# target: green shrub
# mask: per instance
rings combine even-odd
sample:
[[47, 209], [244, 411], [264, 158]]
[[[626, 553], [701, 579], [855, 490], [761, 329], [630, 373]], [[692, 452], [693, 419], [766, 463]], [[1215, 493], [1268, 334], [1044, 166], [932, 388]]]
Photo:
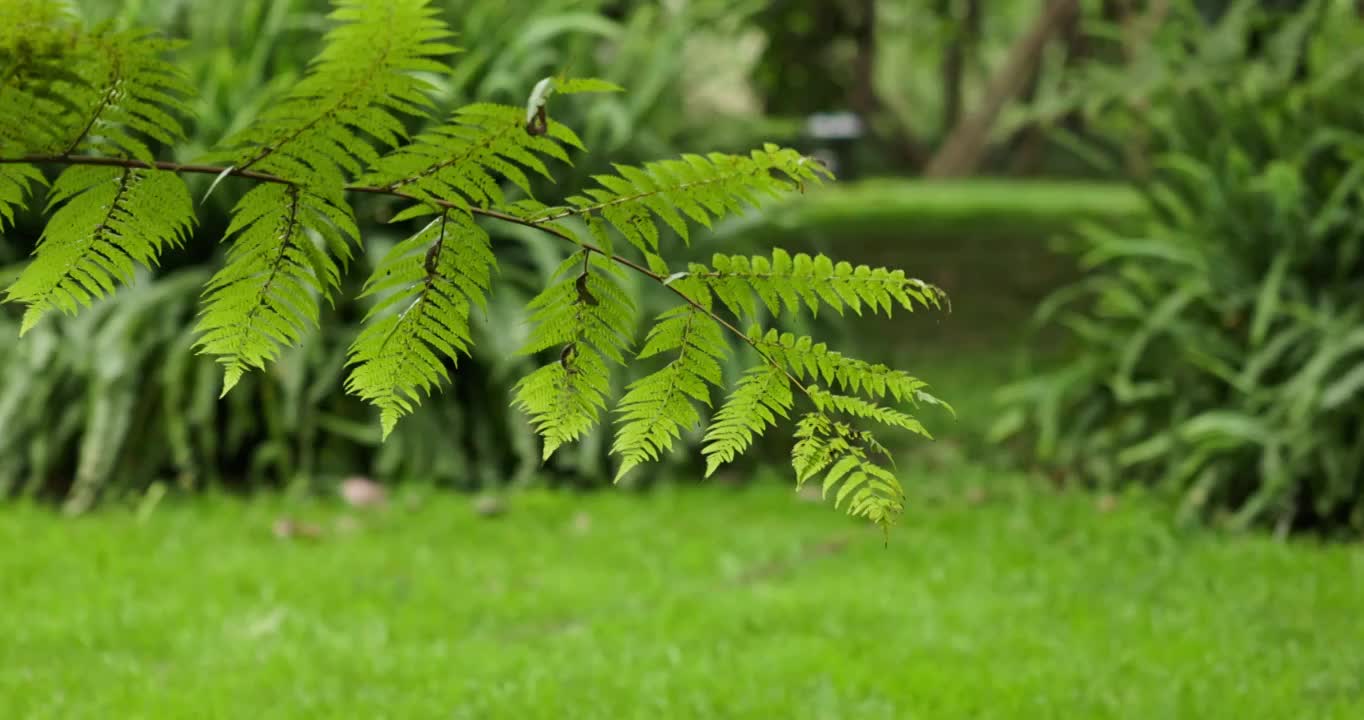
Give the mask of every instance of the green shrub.
[[1154, 483], [1180, 495], [1185, 513], [1219, 517], [1234, 525], [1271, 524], [1283, 530], [1311, 525], [1364, 529], [1364, 102], [1364, 43], [1356, 20], [1344, 19], [1309, 45], [1310, 77], [1301, 83], [1293, 79], [1296, 54], [1226, 65], [1229, 72], [1159, 94], [1152, 100], [1161, 110], [1152, 139], [1163, 149], [1151, 179], [1140, 186], [1150, 218], [1130, 233], [1094, 226], [1082, 234], [1086, 278], [1052, 297], [1040, 317], [1070, 330], [1078, 351], [1058, 368], [1007, 387], [1000, 395], [1010, 408], [996, 429], [1000, 438], [1026, 430], [1040, 459], [1102, 484]]

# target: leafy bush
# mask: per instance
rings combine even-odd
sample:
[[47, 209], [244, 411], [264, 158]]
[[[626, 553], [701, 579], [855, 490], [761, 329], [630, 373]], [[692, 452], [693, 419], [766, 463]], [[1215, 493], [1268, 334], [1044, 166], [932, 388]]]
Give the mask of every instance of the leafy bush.
[[1310, 71], [1307, 81], [1294, 82], [1297, 53], [1223, 66], [1231, 71], [1157, 93], [1151, 103], [1162, 110], [1152, 128], [1161, 153], [1152, 178], [1140, 186], [1150, 217], [1132, 233], [1091, 226], [1083, 235], [1084, 280], [1052, 297], [1040, 316], [1070, 330], [1079, 350], [1060, 367], [1007, 388], [1000, 395], [1012, 408], [996, 429], [1001, 438], [1027, 428], [1040, 458], [1104, 484], [1149, 482], [1179, 493], [1188, 514], [1217, 515], [1238, 526], [1270, 523], [1283, 530], [1310, 525], [1364, 529], [1364, 103], [1364, 41], [1357, 23], [1345, 20], [1307, 45]]
[[[762, 327], [765, 321], [829, 309], [880, 312], [938, 306], [940, 291], [903, 273], [775, 250], [768, 255], [715, 255], [710, 264], [668, 265], [664, 228], [686, 241], [692, 229], [822, 179], [828, 172], [797, 152], [768, 144], [745, 155], [709, 154], [615, 168], [615, 174], [594, 176], [595, 186], [552, 206], [535, 200], [530, 175], [554, 178], [549, 167], [583, 146], [576, 133], [548, 115], [549, 96], [618, 91], [604, 80], [549, 77], [537, 84], [524, 108], [481, 103], [466, 106], [413, 136], [408, 126], [433, 119], [424, 74], [443, 71], [450, 33], [425, 1], [337, 0], [322, 51], [287, 95], [221, 141], [194, 165], [157, 160], [157, 150], [181, 142], [193, 88], [165, 56], [173, 45], [137, 30], [83, 30], [52, 0], [16, 2], [0, 39], [5, 68], [0, 107], [0, 214], [11, 220], [37, 187], [47, 186], [49, 221], [32, 259], [10, 286], [6, 299], [26, 305], [19, 334], [35, 329], [53, 311], [72, 314], [110, 295], [187, 236], [196, 219], [182, 173], [253, 181], [232, 211], [225, 262], [207, 281], [193, 347], [216, 360], [224, 372], [223, 395], [303, 342], [321, 322], [323, 302], [336, 296], [361, 233], [348, 196], [383, 196], [400, 205], [390, 222], [412, 228], [376, 264], [360, 295], [368, 305], [362, 329], [346, 352], [346, 391], [378, 408], [384, 437], [446, 380], [475, 339], [471, 317], [486, 309], [497, 263], [485, 222], [507, 223], [557, 238], [573, 250], [530, 304], [534, 326], [519, 352], [542, 363], [518, 382], [515, 402], [543, 437], [543, 458], [595, 428], [613, 396], [611, 364], [649, 368], [616, 403], [617, 478], [668, 453], [679, 438], [700, 426], [713, 389], [730, 386], [718, 361], [728, 356], [731, 335], [758, 356], [702, 435], [709, 473], [738, 456], [804, 398], [792, 457], [799, 483], [815, 477], [852, 513], [886, 526], [902, 511], [903, 489], [883, 463], [890, 455], [863, 421], [928, 435], [905, 407], [937, 401], [910, 375], [842, 355], [811, 339]], [[638, 309], [620, 279], [632, 275], [665, 289], [676, 298], [634, 350]], [[40, 166], [66, 166], [50, 185]], [[618, 255], [615, 232], [630, 248]]]

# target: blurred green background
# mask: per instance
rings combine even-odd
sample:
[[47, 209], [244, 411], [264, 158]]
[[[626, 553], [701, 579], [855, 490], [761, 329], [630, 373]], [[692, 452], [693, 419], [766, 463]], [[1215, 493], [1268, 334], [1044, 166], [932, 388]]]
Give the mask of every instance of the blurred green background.
[[[902, 269], [949, 291], [952, 311], [881, 318], [821, 318], [810, 327], [844, 351], [912, 371], [957, 410], [923, 409], [934, 440], [895, 447], [913, 507], [887, 544], [807, 497], [792, 498], [787, 445], [772, 438], [702, 489], [696, 437], [630, 488], [610, 489], [609, 431], [541, 463], [535, 434], [510, 404], [510, 387], [534, 365], [514, 354], [525, 334], [525, 306], [563, 257], [551, 238], [495, 228], [500, 274], [473, 353], [451, 382], [381, 444], [376, 412], [342, 391], [343, 363], [364, 308], [341, 299], [309, 340], [220, 399], [220, 368], [190, 348], [201, 286], [218, 261], [229, 208], [250, 185], [229, 179], [201, 206], [195, 239], [154, 272], [78, 317], [49, 320], [17, 342], [18, 309], [1, 304], [0, 451], [0, 713], [5, 717], [889, 717], [1364, 717], [1364, 556], [1357, 545], [1364, 517], [1364, 5], [1353, 0], [614, 0], [434, 0], [464, 49], [448, 74], [431, 77], [442, 110], [481, 100], [519, 105], [539, 78], [565, 70], [623, 85], [624, 94], [557, 99], [554, 111], [589, 147], [545, 194], [566, 197], [612, 163], [781, 142], [822, 158], [840, 181], [724, 223], [685, 252], [759, 253], [776, 246]], [[78, 0], [89, 21], [149, 27], [188, 41], [175, 57], [200, 89], [190, 139], [176, 158], [188, 161], [244, 123], [299, 78], [326, 28], [322, 0]], [[339, 298], [352, 298], [368, 267], [399, 239], [384, 199], [355, 199], [366, 245]], [[36, 212], [0, 238], [0, 281], [13, 277], [42, 231]], [[381, 507], [349, 506], [335, 491], [344, 479], [377, 483], [392, 494]], [[666, 301], [642, 285], [631, 288], [649, 316]], [[186, 178], [199, 198], [212, 178]]]

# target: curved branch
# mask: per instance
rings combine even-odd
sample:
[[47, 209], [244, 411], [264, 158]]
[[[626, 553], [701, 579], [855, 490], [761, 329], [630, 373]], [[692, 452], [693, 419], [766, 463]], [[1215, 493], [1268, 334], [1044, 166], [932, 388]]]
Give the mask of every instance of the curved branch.
[[[755, 341], [737, 327], [668, 282], [667, 277], [625, 257], [609, 252], [594, 244], [582, 241], [547, 223], [577, 213], [573, 212], [536, 219], [527, 219], [490, 209], [462, 206], [443, 200], [423, 198], [388, 187], [361, 185], [347, 185], [345, 191], [365, 194], [382, 195], [423, 203], [434, 204], [447, 209], [465, 209], [473, 214], [536, 229], [574, 244], [590, 253], [596, 253], [613, 262], [648, 277], [668, 290], [752, 347], [766, 363], [778, 369], [807, 397], [811, 396], [810, 390], [781, 363], [774, 359]], [[160, 161], [150, 163], [133, 159], [63, 154], [59, 155], [28, 155], [16, 158], [0, 158], [0, 164], [47, 164], [109, 166], [136, 169], [148, 169], [187, 174], [224, 175], [264, 182], [294, 186], [294, 182], [277, 175], [244, 169], [207, 165], [188, 164]]]

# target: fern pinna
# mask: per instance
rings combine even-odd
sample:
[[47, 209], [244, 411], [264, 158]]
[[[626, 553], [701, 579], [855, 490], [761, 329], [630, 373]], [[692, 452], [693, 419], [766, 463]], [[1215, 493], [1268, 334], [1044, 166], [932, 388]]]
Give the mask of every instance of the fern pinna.
[[[614, 425], [619, 477], [662, 455], [698, 426], [708, 474], [744, 453], [765, 430], [789, 419], [795, 426], [793, 461], [799, 483], [815, 479], [852, 513], [888, 525], [903, 508], [903, 488], [887, 468], [891, 455], [871, 431], [876, 424], [928, 436], [909, 410], [922, 403], [940, 403], [906, 373], [844, 356], [811, 339], [763, 327], [764, 323], [823, 310], [883, 313], [940, 305], [941, 292], [902, 273], [776, 250], [765, 256], [714, 255], [710, 263], [673, 267], [665, 258], [671, 237], [689, 243], [693, 229], [827, 179], [824, 167], [792, 150], [768, 145], [745, 155], [688, 155], [596, 176], [594, 186], [553, 205], [534, 199], [532, 176], [548, 178], [584, 146], [576, 134], [547, 113], [553, 95], [620, 90], [598, 79], [548, 78], [535, 87], [525, 108], [476, 103], [437, 121], [424, 74], [444, 72], [456, 49], [447, 28], [426, 0], [335, 0], [322, 52], [292, 90], [193, 165], [161, 160], [182, 139], [194, 90], [168, 59], [176, 44], [146, 33], [86, 29], [59, 0], [6, 0], [0, 7], [0, 229], [41, 195], [51, 216], [33, 256], [4, 298], [26, 306], [21, 335], [53, 310], [71, 314], [109, 294], [189, 236], [196, 219], [183, 174], [229, 176], [257, 182], [234, 207], [223, 265], [206, 284], [197, 347], [222, 363], [225, 394], [247, 372], [263, 368], [319, 321], [320, 303], [332, 301], [362, 236], [348, 198], [358, 193], [387, 195], [407, 203], [394, 222], [419, 221], [420, 229], [390, 249], [364, 286], [376, 301], [350, 351], [346, 389], [378, 407], [384, 435], [441, 385], [471, 345], [470, 317], [485, 305], [498, 268], [486, 222], [514, 223], [551, 234], [574, 248], [548, 287], [529, 304], [533, 327], [523, 351], [543, 361], [517, 385], [514, 400], [543, 438], [544, 457], [603, 423]], [[620, 283], [629, 272], [663, 286], [678, 302], [635, 338], [636, 308]], [[734, 341], [749, 345], [758, 361], [729, 389], [722, 367]], [[613, 399], [612, 374], [628, 364], [649, 369]], [[52, 179], [39, 168], [65, 167]]]

